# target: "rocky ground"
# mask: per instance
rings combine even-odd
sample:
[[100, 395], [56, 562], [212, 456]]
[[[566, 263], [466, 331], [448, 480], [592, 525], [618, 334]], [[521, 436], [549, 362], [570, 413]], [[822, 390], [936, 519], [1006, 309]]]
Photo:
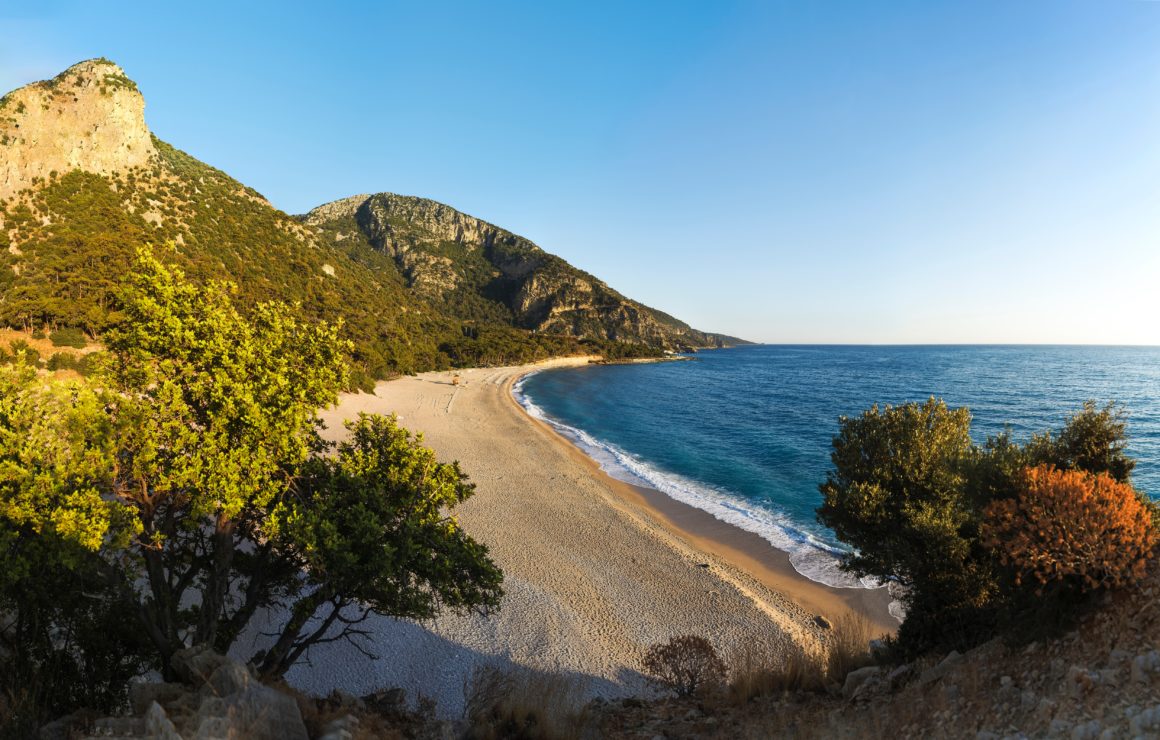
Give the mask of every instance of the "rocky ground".
[[725, 699], [647, 703], [633, 701], [595, 707], [595, 722], [601, 736], [628, 738], [684, 737], [905, 738], [1071, 738], [1082, 740], [1121, 738], [1160, 738], [1160, 582], [1155, 575], [1138, 588], [1108, 596], [1064, 635], [1012, 646], [999, 638], [961, 655], [956, 652], [905, 665], [861, 668], [849, 674], [842, 688], [758, 698], [739, 706]]
[[431, 706], [408, 707], [404, 691], [394, 689], [359, 698], [337, 692], [324, 699], [307, 697], [284, 685], [272, 686], [258, 681], [247, 667], [237, 661], [198, 647], [175, 654], [172, 665], [182, 680], [178, 682], [136, 682], [129, 685], [131, 712], [121, 717], [99, 717], [80, 711], [40, 728], [40, 740], [116, 739], [121, 740], [183, 740], [221, 738], [256, 740], [366, 740], [373, 738], [413, 738], [420, 740], [460, 737], [466, 729], [458, 724], [434, 719]]
[[565, 716], [547, 717], [530, 692], [505, 703], [520, 710], [484, 711], [466, 720], [437, 720], [430, 706], [409, 706], [401, 689], [360, 698], [337, 693], [323, 700], [305, 697], [284, 686], [272, 687], [257, 682], [242, 664], [212, 653], [189, 650], [174, 659], [182, 683], [134, 684], [131, 689], [132, 716], [100, 719], [77, 714], [52, 723], [40, 732], [44, 740], [75, 738], [244, 738], [354, 740], [361, 738], [550, 737], [581, 738], [936, 738], [1068, 738], [1078, 740], [1160, 737], [1160, 579], [1154, 576], [1137, 588], [1106, 597], [1065, 634], [1016, 645], [997, 639], [962, 654], [955, 652], [902, 665], [869, 666], [850, 672], [841, 687], [765, 695], [742, 702], [725, 695], [688, 699], [595, 701]]

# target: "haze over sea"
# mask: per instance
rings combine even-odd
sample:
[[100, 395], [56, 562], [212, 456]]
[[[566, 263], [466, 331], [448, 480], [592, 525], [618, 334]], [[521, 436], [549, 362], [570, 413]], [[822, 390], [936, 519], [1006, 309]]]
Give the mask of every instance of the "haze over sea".
[[1160, 497], [1160, 347], [1034, 346], [812, 346], [751, 346], [700, 353], [690, 362], [585, 367], [541, 372], [525, 377], [515, 388], [516, 397], [535, 416], [545, 418], [619, 479], [658, 490], [761, 536], [789, 554], [796, 568], [809, 578], [833, 585], [862, 586], [835, 568], [841, 545], [813, 516], [821, 498], [818, 487], [829, 469], [830, 443], [841, 415], [855, 416], [875, 403], [894, 404], [941, 396], [951, 407], [968, 406], [973, 414], [972, 435], [979, 444], [1008, 425], [1019, 442], [1034, 433], [1060, 428], [1085, 400], [1120, 402], [1128, 411], [1129, 453], [1138, 460], [1132, 483], [1153, 497]]

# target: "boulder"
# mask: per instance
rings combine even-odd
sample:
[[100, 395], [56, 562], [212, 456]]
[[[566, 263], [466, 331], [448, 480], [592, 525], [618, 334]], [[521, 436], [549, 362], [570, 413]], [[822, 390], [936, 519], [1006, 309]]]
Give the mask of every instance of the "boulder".
[[955, 667], [962, 663], [964, 659], [962, 655], [956, 651], [951, 651], [939, 664], [923, 672], [920, 676], [918, 680], [920, 686], [926, 686], [936, 681], [940, 680]]
[[171, 658], [170, 665], [181, 680], [196, 687], [203, 685], [220, 666], [232, 661], [228, 658], [213, 651], [206, 645], [199, 645], [176, 652]]
[[145, 730], [148, 737], [157, 740], [182, 740], [181, 736], [161, 705], [154, 701], [149, 707], [144, 716]]
[[853, 698], [860, 688], [868, 681], [881, 673], [881, 668], [874, 666], [870, 666], [858, 669], [848, 673], [842, 688], [843, 695], [847, 698]]
[[164, 705], [177, 700], [187, 691], [187, 687], [178, 683], [161, 683], [134, 681], [129, 684], [128, 689], [129, 699], [133, 715], [144, 715], [154, 703]]
[[202, 689], [202, 692], [220, 697], [227, 696], [245, 691], [253, 682], [253, 678], [249, 670], [240, 663], [231, 660], [216, 668]]
[[[308, 740], [308, 736], [297, 702], [291, 697], [259, 683], [251, 682], [245, 690], [222, 697], [208, 696], [204, 698], [195, 718], [196, 730], [191, 737], [200, 738], [223, 737], [246, 738], [250, 740]], [[187, 729], [186, 736], [191, 736]]]

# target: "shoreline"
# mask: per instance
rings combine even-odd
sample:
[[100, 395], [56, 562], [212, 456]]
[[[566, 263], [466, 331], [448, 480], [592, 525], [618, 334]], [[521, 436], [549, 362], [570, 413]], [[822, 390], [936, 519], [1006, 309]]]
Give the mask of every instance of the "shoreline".
[[528, 366], [507, 381], [504, 391], [511, 403], [534, 425], [550, 436], [611, 489], [623, 498], [644, 510], [672, 536], [683, 539], [696, 550], [719, 558], [738, 568], [767, 587], [790, 598], [812, 613], [825, 617], [832, 623], [845, 611], [865, 615], [873, 635], [894, 634], [900, 623], [888, 611], [892, 599], [885, 588], [838, 588], [812, 580], [796, 571], [787, 552], [778, 549], [759, 535], [718, 519], [708, 512], [675, 499], [656, 489], [620, 481], [601, 468], [600, 464], [549, 424], [532, 416], [514, 396], [513, 387], [525, 376], [551, 368]]
[[[823, 587], [797, 574], [785, 555], [761, 539], [649, 489], [636, 489], [605, 474], [592, 459], [521, 407], [510, 390], [518, 377], [535, 370], [588, 363], [588, 357], [576, 357], [516, 367], [433, 372], [377, 384], [374, 393], [342, 394], [337, 405], [320, 413], [326, 439], [344, 438], [342, 422], [363, 413], [393, 414], [444, 462], [458, 461], [475, 486], [475, 494], [450, 512], [473, 539], [485, 546], [504, 574], [501, 608], [487, 614], [446, 612], [422, 622], [375, 615], [361, 627], [374, 636], [373, 653], [339, 641], [312, 651], [312, 668], [293, 667], [286, 680], [307, 693], [324, 695], [337, 688], [359, 697], [390, 686], [437, 699], [440, 716], [458, 716], [475, 671], [489, 667], [555, 676], [585, 699], [653, 695], [640, 663], [649, 647], [683, 634], [707, 637], [727, 662], [752, 658], [782, 662], [795, 653], [819, 651], [831, 634], [814, 619], [819, 613], [832, 621], [851, 608], [868, 615], [874, 612], [873, 594], [882, 593], [881, 616], [887, 618], [885, 592]], [[261, 643], [260, 629], [254, 630], [252, 647]]]

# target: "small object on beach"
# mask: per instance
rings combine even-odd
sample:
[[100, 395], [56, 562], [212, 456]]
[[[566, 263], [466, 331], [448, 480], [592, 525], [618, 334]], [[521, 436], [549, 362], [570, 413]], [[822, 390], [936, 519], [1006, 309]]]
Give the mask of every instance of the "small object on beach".
[[452, 381], [452, 385], [458, 386], [460, 383], [460, 376], [457, 374], [453, 376]]
[[705, 569], [711, 568], [709, 563], [699, 563], [698, 562], [697, 567]]
[[832, 626], [831, 622], [823, 616], [819, 615], [815, 615], [812, 621], [817, 626], [822, 629], [827, 630], [831, 630]]

